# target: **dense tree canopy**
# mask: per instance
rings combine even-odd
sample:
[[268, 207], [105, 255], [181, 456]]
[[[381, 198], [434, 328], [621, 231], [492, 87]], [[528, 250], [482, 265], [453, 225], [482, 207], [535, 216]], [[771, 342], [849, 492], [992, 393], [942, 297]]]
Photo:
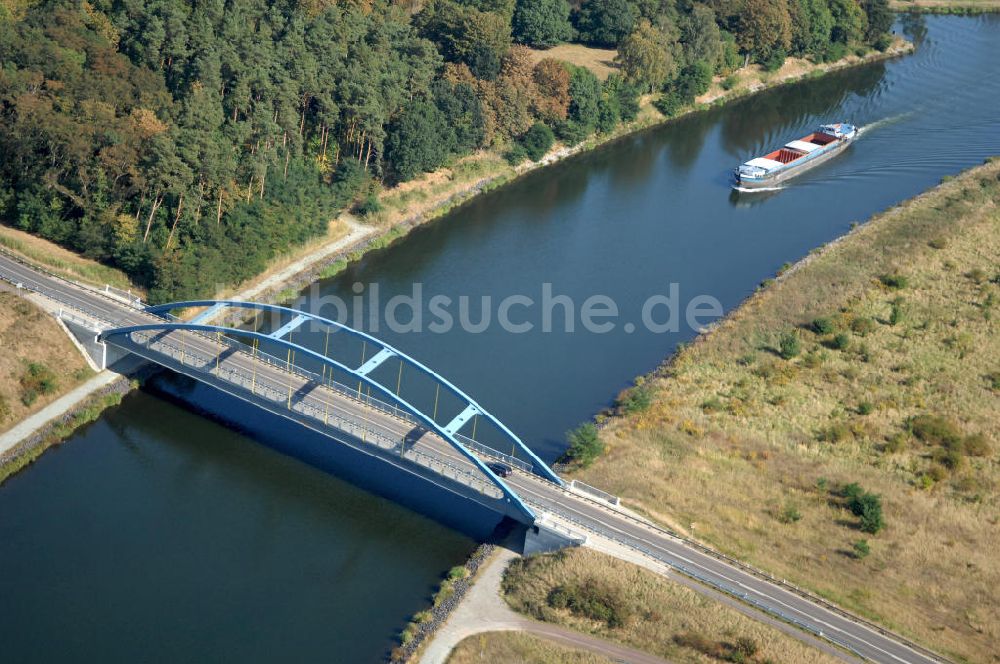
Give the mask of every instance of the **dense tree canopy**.
[[[745, 0], [737, 34], [737, 40], [743, 50], [761, 61], [765, 61], [778, 51], [787, 52], [791, 44], [791, 21], [787, 0]], [[850, 3], [854, 0], [845, 0]]]
[[628, 35], [620, 44], [618, 58], [623, 72], [628, 80], [640, 86], [644, 92], [661, 89], [673, 75], [676, 67], [671, 43], [662, 30], [656, 28], [646, 19], [641, 19], [635, 31]]
[[512, 24], [514, 37], [519, 42], [533, 47], [548, 48], [570, 40], [573, 35], [573, 28], [570, 22], [570, 6], [567, 0], [519, 0], [516, 6]]
[[632, 32], [640, 16], [639, 6], [627, 0], [585, 0], [576, 16], [576, 26], [580, 40], [585, 43], [605, 47], [616, 47], [622, 39]]
[[[546, 125], [569, 144], [636, 116], [640, 91], [663, 91], [662, 108], [671, 110], [703, 91], [713, 72], [728, 73], [746, 58], [767, 62], [786, 53], [822, 58], [835, 57], [849, 44], [883, 41], [892, 19], [883, 0], [584, 0], [572, 14], [567, 0], [427, 0], [415, 15], [390, 0], [72, 0], [2, 0], [0, 8], [0, 219], [127, 271], [158, 299], [203, 295], [258, 273], [275, 254], [325, 231], [330, 214], [368, 195], [372, 180], [402, 181], [484, 146], [516, 142], [533, 155], [548, 144]], [[602, 82], [589, 70], [533, 55], [525, 45], [548, 47], [573, 37], [570, 17], [584, 43], [618, 48], [621, 71]]]

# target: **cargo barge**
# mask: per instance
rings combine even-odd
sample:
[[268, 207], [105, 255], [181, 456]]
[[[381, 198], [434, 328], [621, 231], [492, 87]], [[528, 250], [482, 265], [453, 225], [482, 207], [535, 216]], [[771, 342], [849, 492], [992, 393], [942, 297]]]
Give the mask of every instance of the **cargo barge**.
[[857, 135], [857, 127], [847, 123], [824, 124], [814, 132], [800, 139], [789, 142], [781, 148], [761, 157], [754, 158], [738, 167], [734, 172], [735, 182], [734, 186], [739, 189], [759, 189], [776, 187], [783, 182], [835, 156], [847, 148]]

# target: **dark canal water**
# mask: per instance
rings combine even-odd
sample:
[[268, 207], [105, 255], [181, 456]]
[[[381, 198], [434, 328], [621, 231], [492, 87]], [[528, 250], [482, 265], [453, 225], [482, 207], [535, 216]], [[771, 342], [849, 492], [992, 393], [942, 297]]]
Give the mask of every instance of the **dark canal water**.
[[[541, 331], [541, 306], [513, 308], [510, 318], [536, 324], [530, 333], [512, 334], [493, 324], [483, 332], [397, 333], [382, 327], [377, 333], [465, 388], [547, 459], [559, 455], [563, 432], [609, 403], [614, 394], [695, 333], [683, 322], [683, 309], [694, 296], [711, 296], [729, 310], [783, 264], [844, 233], [850, 225], [1000, 151], [1000, 16], [931, 18], [908, 27], [921, 37], [917, 54], [784, 88], [633, 137], [537, 173], [471, 203], [305, 294], [304, 305], [326, 296], [351, 297], [353, 283], [378, 284], [382, 301], [422, 283], [424, 298], [471, 296], [472, 320], [478, 320], [480, 298], [525, 295], [541, 303], [544, 284], [574, 302], [576, 332], [566, 333], [558, 307], [554, 332]], [[368, 662], [383, 656], [408, 615], [420, 606], [444, 571], [471, 550], [473, 539], [355, 487], [150, 393], [139, 393], [0, 488], [0, 639], [4, 661], [268, 660]], [[739, 162], [810, 131], [816, 123], [843, 118], [866, 128], [849, 152], [776, 192], [746, 196], [729, 192], [727, 174]], [[670, 294], [673, 283], [682, 320], [677, 332], [655, 333], [643, 326], [641, 311], [650, 296]], [[608, 295], [620, 310], [611, 332], [583, 332], [578, 310], [590, 295]], [[250, 416], [221, 405], [237, 421]], [[664, 323], [665, 307], [653, 317]]]

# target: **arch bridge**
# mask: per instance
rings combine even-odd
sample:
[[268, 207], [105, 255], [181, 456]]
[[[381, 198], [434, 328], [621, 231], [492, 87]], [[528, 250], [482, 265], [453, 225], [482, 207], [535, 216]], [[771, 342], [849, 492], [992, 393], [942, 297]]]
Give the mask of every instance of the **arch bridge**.
[[[338, 429], [393, 456], [428, 468], [481, 494], [477, 499], [526, 523], [534, 523], [537, 515], [488, 463], [490, 459], [500, 460], [563, 487], [564, 481], [504, 424], [457, 386], [409, 355], [371, 335], [311, 313], [277, 305], [235, 300], [192, 300], [145, 307], [158, 321], [103, 329], [99, 339], [217, 387], [247, 401], [286, 415], [330, 436], [329, 428]], [[434, 390], [433, 409], [401, 394], [403, 371]], [[294, 333], [305, 325], [325, 335], [322, 352], [292, 340]], [[335, 351], [349, 342], [362, 344], [360, 362], [349, 362]], [[482, 422], [501, 442], [489, 445], [476, 441], [477, 423]], [[200, 307], [201, 311], [189, 320], [177, 319], [170, 311]], [[445, 419], [438, 415], [442, 394], [455, 412]], [[274, 329], [260, 330], [261, 314], [272, 316]], [[270, 347], [284, 350], [285, 359], [266, 351]], [[511, 454], [499, 451], [497, 445], [510, 446]], [[249, 314], [253, 314], [253, 326], [246, 326]], [[390, 361], [397, 371], [384, 370]], [[331, 353], [330, 340], [334, 333], [334, 349]]]

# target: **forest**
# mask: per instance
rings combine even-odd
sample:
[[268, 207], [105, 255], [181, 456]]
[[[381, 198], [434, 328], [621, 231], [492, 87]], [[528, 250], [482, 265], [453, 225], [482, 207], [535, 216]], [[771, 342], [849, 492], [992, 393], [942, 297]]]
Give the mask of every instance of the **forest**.
[[[275, 255], [322, 233], [338, 210], [370, 201], [374, 186], [402, 182], [481, 148], [500, 149], [513, 161], [542, 155], [556, 140], [570, 145], [636, 117], [641, 95], [654, 94], [657, 107], [668, 116], [706, 90], [712, 78], [754, 62], [777, 69], [788, 55], [835, 61], [852, 49], [887, 47], [892, 19], [885, 0], [593, 0], [572, 4], [564, 0], [92, 0], [0, 0], [0, 220], [124, 270], [157, 301], [209, 295], [220, 285], [238, 283], [260, 272]], [[618, 70], [602, 82], [591, 71], [532, 53], [569, 41], [617, 49]]]

